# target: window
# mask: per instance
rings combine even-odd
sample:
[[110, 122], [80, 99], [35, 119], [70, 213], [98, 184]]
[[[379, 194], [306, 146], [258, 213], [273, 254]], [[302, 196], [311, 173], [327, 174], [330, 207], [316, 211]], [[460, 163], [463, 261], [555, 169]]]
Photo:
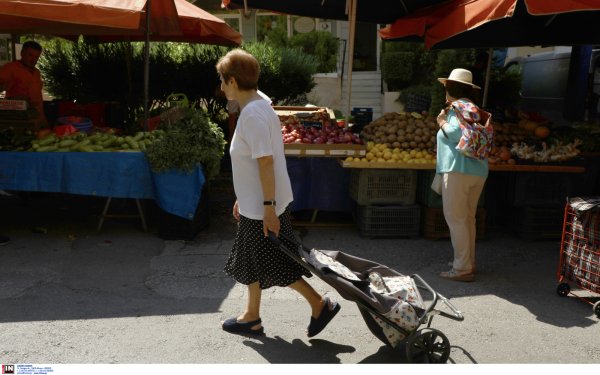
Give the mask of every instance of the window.
[[223, 20], [233, 29], [239, 32], [240, 33], [242, 33], [242, 28], [241, 15], [238, 13], [223, 13], [221, 14], [215, 14], [215, 15]]
[[255, 18], [256, 22], [256, 40], [261, 41], [265, 40], [266, 36], [271, 33], [276, 33], [282, 35], [288, 35], [288, 27], [287, 16], [280, 15], [269, 13], [257, 13]]

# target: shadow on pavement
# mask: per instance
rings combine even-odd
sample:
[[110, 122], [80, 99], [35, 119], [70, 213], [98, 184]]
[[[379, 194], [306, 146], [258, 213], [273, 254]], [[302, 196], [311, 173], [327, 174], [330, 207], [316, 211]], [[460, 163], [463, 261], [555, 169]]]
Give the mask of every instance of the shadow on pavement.
[[300, 339], [294, 339], [291, 343], [284, 340], [280, 336], [256, 338], [256, 341], [244, 341], [243, 344], [255, 350], [270, 363], [275, 364], [326, 364], [342, 363], [338, 355], [342, 353], [353, 353], [356, 349], [352, 346], [333, 343], [327, 340], [313, 339], [309, 340], [310, 346]]

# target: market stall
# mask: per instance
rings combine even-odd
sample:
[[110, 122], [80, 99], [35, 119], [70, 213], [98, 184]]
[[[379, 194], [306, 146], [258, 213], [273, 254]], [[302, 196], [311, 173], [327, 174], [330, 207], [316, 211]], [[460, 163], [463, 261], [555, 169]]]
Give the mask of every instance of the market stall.
[[275, 106], [274, 109], [280, 119], [288, 172], [290, 177], [294, 198], [291, 208], [292, 211], [312, 211], [310, 222], [315, 223], [319, 211], [352, 212], [353, 203], [348, 194], [349, 173], [339, 163], [339, 158], [351, 156], [364, 156], [366, 152], [366, 147], [357, 135], [342, 127], [338, 127], [333, 110], [323, 107], [309, 107]]
[[[488, 160], [490, 173], [480, 201], [477, 215], [479, 236], [483, 238], [486, 223], [509, 222], [513, 230], [523, 237], [531, 239], [557, 238], [560, 234], [560, 212], [566, 198], [574, 194], [589, 193], [597, 178], [597, 168], [591, 168], [585, 161], [579, 148], [586, 145], [581, 133], [575, 135], [551, 131], [546, 121], [535, 122], [521, 114], [524, 118], [494, 123], [494, 146]], [[434, 117], [415, 113], [388, 113], [364, 127], [361, 137], [367, 142], [367, 154], [362, 157], [348, 157], [340, 161], [341, 167], [351, 170], [350, 193], [358, 205], [356, 219], [361, 234], [374, 237], [422, 235], [431, 239], [446, 238], [450, 235], [443, 216], [441, 197], [433, 192], [430, 187], [434, 176], [435, 164], [435, 138], [438, 128]]]
[[155, 200], [158, 206], [168, 213], [190, 220], [195, 217], [205, 181], [205, 177], [199, 165], [191, 174], [175, 170], [162, 173], [152, 172], [144, 154], [140, 152], [0, 152], [0, 190], [54, 192], [113, 198], [148, 199]]

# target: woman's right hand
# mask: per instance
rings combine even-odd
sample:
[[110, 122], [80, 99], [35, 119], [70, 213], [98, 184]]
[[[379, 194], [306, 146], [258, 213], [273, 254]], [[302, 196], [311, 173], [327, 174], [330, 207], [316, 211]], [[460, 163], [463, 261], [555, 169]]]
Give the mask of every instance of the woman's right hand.
[[236, 200], [233, 207], [233, 216], [237, 222], [238, 221], [240, 220], [239, 208], [238, 201]]
[[446, 110], [444, 109], [442, 109], [437, 117], [437, 124], [441, 126], [443, 122], [445, 122], [447, 118]]

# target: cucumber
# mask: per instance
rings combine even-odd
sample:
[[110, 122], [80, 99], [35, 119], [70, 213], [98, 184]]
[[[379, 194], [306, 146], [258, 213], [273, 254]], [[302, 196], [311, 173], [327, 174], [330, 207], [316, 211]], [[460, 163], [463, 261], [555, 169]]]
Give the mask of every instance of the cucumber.
[[36, 149], [37, 152], [48, 152], [57, 151], [58, 147], [55, 145], [44, 145], [46, 146], [41, 146]]
[[79, 146], [79, 150], [82, 152], [94, 152], [95, 150], [89, 145], [82, 145], [84, 146]]
[[133, 138], [134, 141], [138, 141], [142, 139], [145, 135], [144, 132], [137, 132], [135, 136]]
[[72, 139], [67, 139], [63, 140], [58, 143], [59, 147], [64, 148], [77, 144], [77, 141]]
[[42, 139], [37, 142], [39, 146], [46, 146], [51, 144], [55, 142], [57, 138], [53, 134]]

